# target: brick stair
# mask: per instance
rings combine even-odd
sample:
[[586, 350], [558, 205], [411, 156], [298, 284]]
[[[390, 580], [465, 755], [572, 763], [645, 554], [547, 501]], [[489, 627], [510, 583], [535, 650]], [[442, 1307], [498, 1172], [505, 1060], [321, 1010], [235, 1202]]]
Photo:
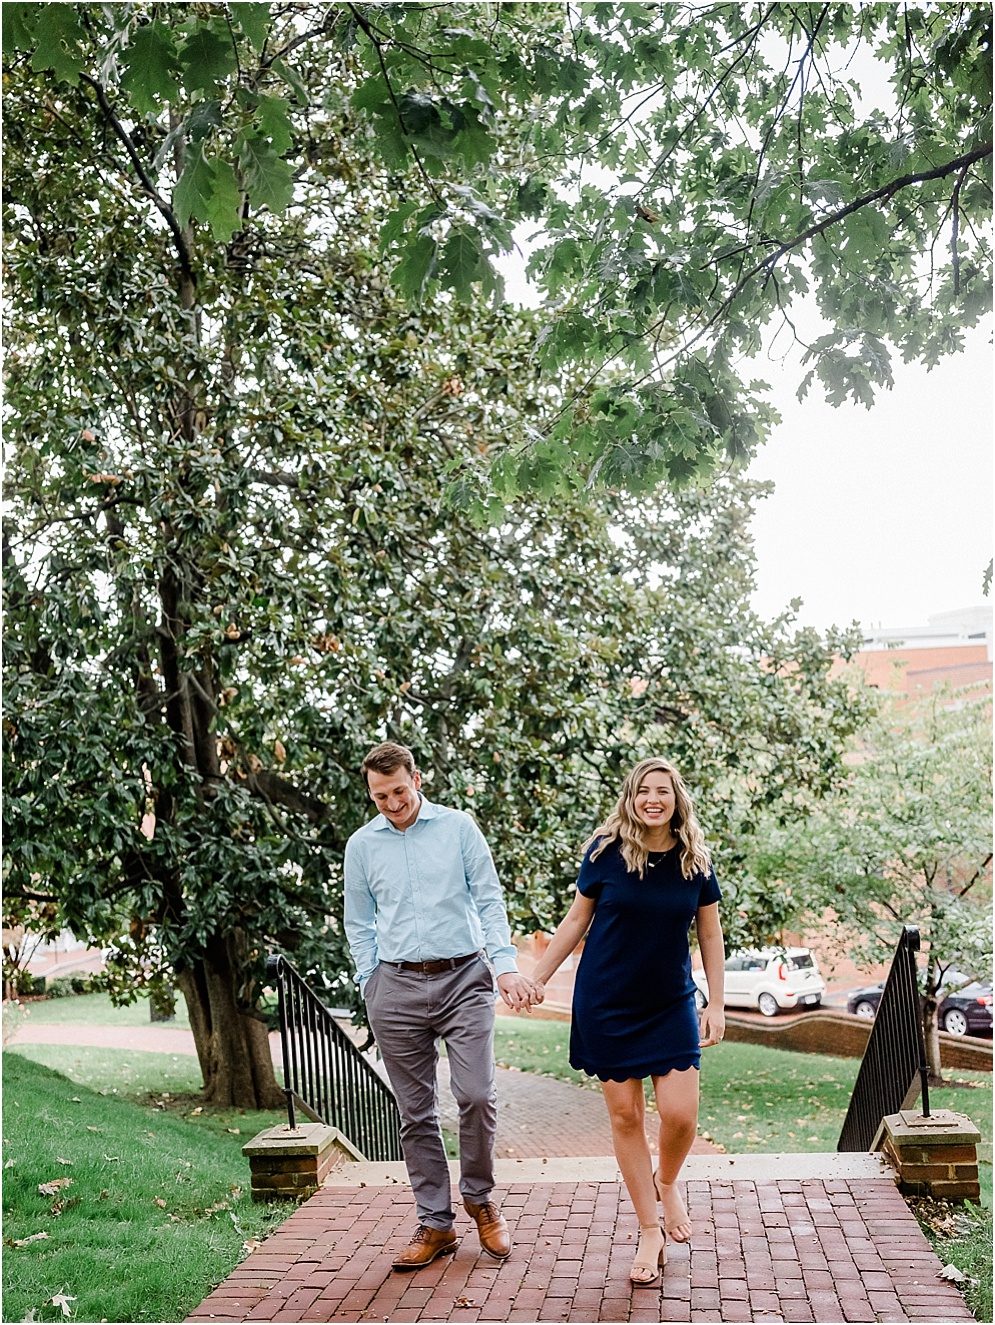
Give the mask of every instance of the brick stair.
[[189, 1321], [602, 1321], [767, 1322], [890, 1321], [955, 1322], [972, 1318], [958, 1289], [936, 1276], [942, 1264], [930, 1248], [881, 1158], [868, 1155], [692, 1155], [685, 1166], [687, 1202], [695, 1227], [693, 1249], [673, 1244], [662, 1282], [653, 1288], [632, 1287], [627, 1278], [638, 1230], [613, 1157], [499, 1159], [497, 1194], [516, 1242], [510, 1260], [498, 1264], [481, 1253], [473, 1229], [460, 1211], [458, 1251], [411, 1275], [392, 1271], [390, 1261], [414, 1228], [414, 1208], [403, 1165], [354, 1164], [338, 1171], [190, 1315]]

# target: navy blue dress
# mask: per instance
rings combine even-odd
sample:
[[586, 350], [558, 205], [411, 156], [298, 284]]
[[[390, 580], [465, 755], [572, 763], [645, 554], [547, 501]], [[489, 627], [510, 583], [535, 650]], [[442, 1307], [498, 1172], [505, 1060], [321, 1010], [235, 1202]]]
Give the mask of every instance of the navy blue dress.
[[569, 1059], [572, 1067], [603, 1080], [621, 1081], [700, 1066], [699, 1031], [688, 934], [698, 908], [718, 901], [721, 895], [713, 869], [685, 880], [680, 865], [681, 844], [666, 852], [651, 852], [643, 879], [627, 869], [617, 840], [592, 861], [590, 847], [581, 866], [577, 886], [582, 895], [596, 900], [596, 909], [575, 978]]

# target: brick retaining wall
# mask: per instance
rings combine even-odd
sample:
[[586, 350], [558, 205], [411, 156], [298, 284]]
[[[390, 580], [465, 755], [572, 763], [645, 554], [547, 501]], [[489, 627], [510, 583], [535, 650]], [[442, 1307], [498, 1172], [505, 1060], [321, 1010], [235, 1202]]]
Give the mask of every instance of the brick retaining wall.
[[[751, 1017], [741, 1017], [727, 1010], [726, 1040], [763, 1044], [775, 1047], [810, 1053], [831, 1053], [838, 1056], [859, 1058], [863, 1056], [873, 1023], [847, 1014], [826, 1011], [805, 1013], [799, 1016], [783, 1019], [776, 1017], [764, 1022]], [[941, 1062], [943, 1067], [992, 1072], [993, 1064], [992, 1042], [958, 1037], [940, 1032]]]

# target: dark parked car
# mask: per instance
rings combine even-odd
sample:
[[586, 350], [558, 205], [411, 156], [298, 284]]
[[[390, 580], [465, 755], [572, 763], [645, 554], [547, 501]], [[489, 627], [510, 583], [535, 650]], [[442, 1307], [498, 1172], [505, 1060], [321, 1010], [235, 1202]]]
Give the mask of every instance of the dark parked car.
[[[991, 1033], [993, 1024], [992, 1010], [993, 984], [974, 981], [962, 984], [967, 977], [955, 977], [952, 972], [945, 983], [961, 986], [943, 998], [938, 1007], [938, 1020], [941, 1029], [956, 1035], [983, 1035]], [[848, 1012], [864, 1019], [874, 1019], [884, 988], [883, 982], [875, 985], [859, 988], [850, 993], [847, 1004]]]

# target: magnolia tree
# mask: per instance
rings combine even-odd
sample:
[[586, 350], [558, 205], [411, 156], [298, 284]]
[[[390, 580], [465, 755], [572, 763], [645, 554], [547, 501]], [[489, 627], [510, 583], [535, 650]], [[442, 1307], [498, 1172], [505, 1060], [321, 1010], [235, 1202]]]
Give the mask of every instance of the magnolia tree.
[[791, 881], [796, 914], [830, 925], [834, 942], [844, 941], [853, 960], [867, 964], [889, 960], [905, 923], [918, 927], [927, 956], [921, 979], [927, 1058], [932, 1078], [941, 1081], [937, 1008], [955, 972], [992, 979], [992, 879], [991, 875], [992, 743], [990, 696], [967, 693], [956, 699], [938, 694], [911, 705], [891, 699], [855, 745], [846, 783], [800, 818], [778, 825], [769, 817], [751, 847], [751, 864], [758, 877], [771, 883]]

